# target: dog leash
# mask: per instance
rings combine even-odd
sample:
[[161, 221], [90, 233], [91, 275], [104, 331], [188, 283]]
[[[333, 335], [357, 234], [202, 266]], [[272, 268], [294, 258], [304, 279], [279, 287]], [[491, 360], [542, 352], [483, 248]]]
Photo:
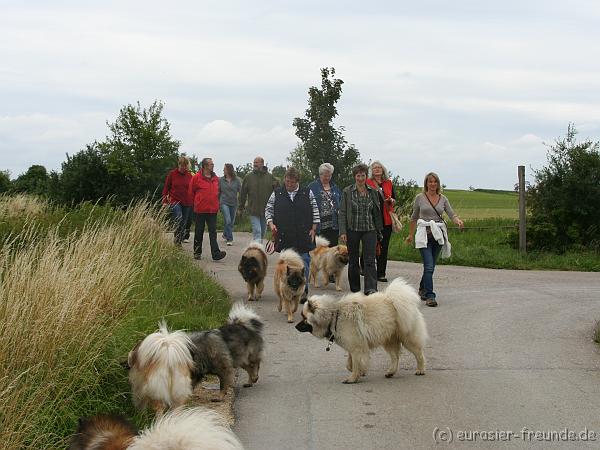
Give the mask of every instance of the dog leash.
[[336, 311], [334, 327], [334, 332], [331, 331], [331, 323], [334, 321], [330, 322], [330, 324], [328, 330], [328, 335], [330, 335], [325, 337], [329, 337], [329, 341], [327, 346], [326, 351], [330, 351], [330, 349], [335, 339], [335, 333], [337, 326], [337, 322], [339, 314], [339, 310], [337, 311]]

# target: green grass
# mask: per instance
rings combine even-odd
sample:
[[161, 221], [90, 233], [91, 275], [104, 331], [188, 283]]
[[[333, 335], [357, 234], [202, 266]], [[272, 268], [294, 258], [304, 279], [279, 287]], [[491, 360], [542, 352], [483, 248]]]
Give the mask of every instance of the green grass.
[[[122, 365], [129, 351], [145, 335], [155, 330], [160, 319], [165, 317], [171, 329], [204, 329], [223, 325], [230, 307], [230, 300], [226, 291], [198, 268], [189, 255], [174, 247], [164, 235], [166, 228], [159, 215], [127, 218], [123, 211], [85, 205], [69, 210], [48, 205], [28, 215], [14, 214], [11, 208], [0, 209], [0, 243], [4, 242], [0, 277], [2, 298], [0, 302], [0, 356], [3, 362], [0, 372], [0, 387], [0, 424], [1, 448], [66, 448], [68, 438], [76, 429], [78, 417], [107, 412], [122, 413], [141, 426], [149, 424], [150, 414], [134, 412], [126, 371]], [[78, 277], [72, 282], [62, 269], [61, 253], [68, 254], [86, 234], [83, 230], [101, 229], [120, 223], [124, 225], [105, 242], [112, 242], [97, 252], [106, 254], [106, 261], [115, 252], [143, 262], [132, 268], [122, 287], [113, 289], [107, 278], [118, 278], [120, 266], [105, 271], [108, 277], [94, 275], [105, 257], [101, 255], [94, 261], [83, 259], [72, 267]], [[107, 296], [107, 306], [95, 316], [77, 317], [65, 333], [54, 333], [55, 328], [64, 327], [61, 301], [74, 310], [78, 289], [93, 290], [95, 298]], [[55, 235], [56, 264], [47, 264], [41, 261], [48, 235]], [[11, 276], [11, 265], [19, 261], [19, 253], [26, 257], [23, 267], [33, 275]], [[30, 330], [38, 330], [34, 335], [41, 349], [39, 356], [31, 357], [31, 339], [19, 337]], [[13, 361], [16, 357], [43, 361], [43, 366], [31, 368], [30, 364]], [[135, 223], [140, 227], [130, 237], [121, 238]], [[37, 306], [43, 302], [48, 304], [47, 314]], [[35, 275], [43, 272], [46, 277], [39, 283]], [[88, 303], [83, 303], [81, 311], [89, 310]], [[87, 280], [93, 284], [83, 285], [77, 280]], [[35, 317], [27, 314], [28, 309], [37, 313]], [[72, 336], [86, 336], [73, 342]]]
[[[509, 232], [517, 226], [515, 221], [511, 219], [489, 219], [471, 220], [466, 222], [467, 229], [461, 231], [453, 224], [449, 223], [449, 238], [452, 245], [452, 256], [447, 259], [438, 259], [438, 264], [444, 264], [504, 269], [524, 269], [582, 271], [600, 271], [600, 254], [592, 251], [571, 251], [560, 255], [547, 252], [530, 252], [523, 255], [509, 245]], [[404, 240], [408, 233], [408, 226], [404, 226], [402, 232], [393, 234], [390, 244], [389, 253], [389, 259], [394, 260], [416, 262], [422, 262], [419, 250], [414, 248], [414, 244], [406, 244]]]
[[518, 219], [518, 193], [507, 191], [475, 191], [453, 190], [448, 189], [443, 192], [448, 198], [455, 212], [464, 220], [475, 219], [498, 218], [507, 218]]

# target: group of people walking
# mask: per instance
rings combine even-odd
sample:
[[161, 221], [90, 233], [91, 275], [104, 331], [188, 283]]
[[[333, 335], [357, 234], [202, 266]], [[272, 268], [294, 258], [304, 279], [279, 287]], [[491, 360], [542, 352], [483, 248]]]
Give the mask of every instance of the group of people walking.
[[[211, 158], [203, 158], [199, 172], [192, 176], [189, 160], [182, 156], [178, 162], [178, 167], [167, 174], [163, 191], [163, 202], [169, 205], [176, 222], [175, 243], [179, 245], [188, 238], [192, 212], [195, 218], [194, 258], [201, 259], [205, 223], [208, 228], [212, 258], [217, 261], [226, 256], [226, 252], [220, 250], [217, 239], [216, 216], [220, 208], [224, 219], [223, 237], [227, 245], [233, 245], [233, 227], [237, 210], [246, 211], [250, 218], [253, 239], [261, 242], [268, 226], [271, 231], [276, 252], [291, 247], [300, 254], [304, 262], [306, 279], [309, 278], [310, 255], [316, 235], [324, 236], [333, 247], [340, 243], [347, 245], [349, 258], [348, 277], [351, 292], [361, 291], [361, 276], [364, 276], [363, 290], [366, 295], [377, 292], [377, 282], [387, 282], [386, 273], [389, 243], [393, 230], [393, 216], [397, 198], [387, 170], [379, 160], [368, 165], [359, 164], [351, 170], [355, 182], [341, 190], [332, 180], [335, 168], [327, 162], [319, 167], [318, 178], [305, 187], [300, 187], [300, 174], [293, 166], [286, 170], [282, 186], [267, 169], [262, 157], [256, 157], [253, 162], [253, 170], [240, 181], [231, 164], [225, 164], [222, 178], [213, 173], [214, 164]], [[438, 255], [449, 255], [450, 245], [443, 216], [444, 212], [461, 228], [465, 225], [452, 209], [448, 200], [440, 191], [440, 180], [437, 174], [430, 172], [425, 177], [423, 191], [415, 197], [407, 242], [414, 243], [421, 253], [423, 261], [423, 273], [418, 292], [428, 306], [437, 306], [436, 295], [433, 289], [433, 273]]]

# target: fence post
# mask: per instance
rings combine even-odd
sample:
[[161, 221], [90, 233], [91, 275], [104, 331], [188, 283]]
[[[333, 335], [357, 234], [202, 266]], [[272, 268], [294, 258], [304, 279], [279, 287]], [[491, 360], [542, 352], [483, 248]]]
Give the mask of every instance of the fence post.
[[519, 249], [520, 253], [525, 254], [526, 252], [526, 208], [525, 185], [525, 166], [518, 166], [519, 195]]

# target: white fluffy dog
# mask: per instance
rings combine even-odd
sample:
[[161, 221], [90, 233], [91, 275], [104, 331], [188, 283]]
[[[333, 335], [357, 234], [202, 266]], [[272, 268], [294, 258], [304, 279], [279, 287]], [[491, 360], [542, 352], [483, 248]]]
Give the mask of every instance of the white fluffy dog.
[[190, 349], [193, 344], [188, 334], [182, 331], [169, 332], [165, 322], [161, 321], [157, 332], [150, 334], [139, 343], [128, 355], [129, 377], [132, 390], [134, 405], [139, 409], [144, 409], [149, 406], [160, 416], [168, 408], [173, 408], [183, 405], [192, 394], [192, 385], [191, 372], [194, 367], [194, 363]]
[[343, 383], [356, 383], [362, 375], [366, 374], [372, 348], [383, 347], [390, 356], [390, 365], [385, 376], [392, 377], [397, 371], [402, 345], [415, 356], [417, 363], [416, 375], [425, 375], [425, 359], [423, 351], [427, 337], [426, 325], [419, 307], [420, 301], [417, 292], [402, 279], [397, 277], [384, 291], [365, 296], [361, 293], [349, 294], [338, 300], [328, 295], [313, 296], [303, 305], [302, 314], [303, 320], [295, 326], [299, 331], [312, 333], [315, 337], [328, 339], [346, 350], [349, 354], [346, 367], [352, 373]]

